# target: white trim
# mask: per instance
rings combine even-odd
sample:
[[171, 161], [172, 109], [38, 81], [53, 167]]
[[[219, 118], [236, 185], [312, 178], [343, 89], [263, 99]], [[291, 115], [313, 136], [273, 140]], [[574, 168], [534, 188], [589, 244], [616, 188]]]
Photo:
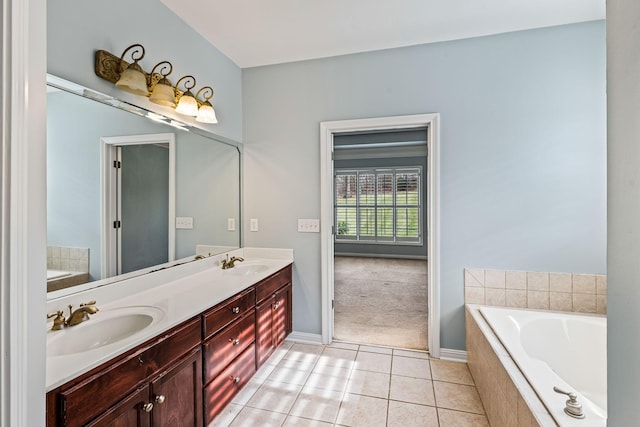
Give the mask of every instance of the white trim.
[[462, 350], [451, 349], [441, 348], [440, 351], [440, 360], [447, 360], [459, 362], [467, 362], [467, 352]]
[[322, 335], [318, 334], [314, 334], [301, 332], [297, 332], [293, 331], [286, 339], [287, 341], [291, 341], [299, 343], [312, 344], [321, 345], [323, 342]]
[[45, 329], [43, 325], [46, 306], [46, 223], [46, 90], [45, 86], [46, 64], [46, 2], [42, 0], [6, 0], [2, 7], [2, 23], [1, 126], [2, 150], [0, 216], [1, 220], [0, 275], [0, 426], [33, 426], [45, 424]]
[[101, 151], [101, 275], [101, 280], [118, 274], [117, 267], [117, 258], [110, 254], [120, 253], [120, 248], [114, 249], [119, 242], [112, 230], [112, 218], [118, 218], [119, 216], [114, 203], [116, 191], [113, 185], [113, 176], [116, 172], [112, 166], [116, 156], [116, 147], [121, 146], [147, 144], [168, 144], [169, 150], [169, 184], [168, 229], [168, 262], [175, 260], [175, 175], [175, 133], [162, 133], [160, 134], [151, 134], [109, 137], [100, 137]]
[[424, 127], [428, 127], [428, 162], [426, 175], [428, 196], [427, 201], [428, 219], [427, 223], [428, 271], [428, 343], [430, 355], [440, 358], [440, 275], [439, 256], [440, 244], [439, 209], [439, 148], [440, 140], [439, 123], [440, 117], [438, 113], [414, 115], [324, 122], [320, 122], [321, 176], [321, 259], [322, 317], [322, 342], [328, 345], [333, 339], [333, 315], [332, 302], [334, 293], [333, 282], [333, 261], [334, 253], [332, 233], [333, 225], [333, 134], [339, 132]]

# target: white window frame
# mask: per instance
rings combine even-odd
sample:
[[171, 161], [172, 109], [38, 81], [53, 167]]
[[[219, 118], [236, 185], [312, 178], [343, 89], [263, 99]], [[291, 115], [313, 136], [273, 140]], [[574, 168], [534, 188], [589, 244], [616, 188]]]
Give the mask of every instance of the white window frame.
[[[423, 216], [422, 177], [422, 166], [414, 166], [373, 167], [363, 168], [343, 168], [335, 169], [334, 178], [334, 222], [337, 228], [334, 237], [336, 242], [344, 243], [367, 244], [406, 245], [422, 245], [423, 231], [422, 220]], [[397, 175], [407, 171], [418, 174], [418, 204], [398, 204], [396, 196], [397, 192]], [[399, 208], [418, 208], [418, 237], [398, 237], [397, 220], [396, 214]], [[338, 205], [337, 177], [342, 175], [356, 175], [356, 205]], [[356, 209], [356, 234], [343, 235], [339, 233], [338, 220], [338, 209], [347, 207]], [[377, 203], [377, 196], [378, 174], [389, 173], [393, 174], [392, 195], [392, 203], [388, 205], [382, 205]], [[373, 204], [369, 203], [362, 203], [360, 199], [360, 174], [370, 174], [375, 176], [374, 180], [376, 200]], [[378, 236], [378, 225], [377, 212], [379, 208], [388, 208], [393, 210], [392, 231], [392, 237]], [[361, 225], [361, 209], [374, 209], [376, 215], [374, 230], [374, 236], [363, 236]]]

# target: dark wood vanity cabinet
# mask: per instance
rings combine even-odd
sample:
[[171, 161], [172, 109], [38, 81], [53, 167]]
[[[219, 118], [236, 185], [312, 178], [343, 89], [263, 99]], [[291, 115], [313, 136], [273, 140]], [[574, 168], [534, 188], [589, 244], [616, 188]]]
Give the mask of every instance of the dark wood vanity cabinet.
[[[158, 426], [163, 425], [163, 419], [182, 413], [185, 420], [194, 415], [194, 408], [202, 408], [201, 388], [202, 380], [201, 331], [199, 319], [193, 319], [178, 326], [115, 359], [92, 370], [48, 393], [47, 398], [47, 425], [72, 427], [88, 425], [145, 425]], [[180, 424], [202, 426], [202, 415], [198, 416], [193, 424]], [[163, 395], [162, 403], [156, 400]]]
[[256, 307], [256, 361], [257, 369], [261, 366], [292, 330], [292, 308], [291, 304], [292, 298], [291, 267], [288, 267], [259, 283], [256, 287], [257, 302]]
[[253, 287], [218, 305], [203, 315], [203, 330], [204, 382], [204, 405], [205, 421], [208, 425], [215, 417], [233, 398], [255, 372], [255, 291]]
[[185, 358], [167, 369], [150, 382], [145, 384], [86, 426], [90, 427], [101, 427], [178, 426], [202, 426], [201, 373], [201, 362], [202, 358], [200, 350], [196, 349]]
[[139, 426], [200, 426], [210, 423], [234, 397], [292, 330], [292, 267], [289, 265], [253, 286], [244, 290], [192, 319], [47, 393], [47, 427], [106, 426], [122, 427]]

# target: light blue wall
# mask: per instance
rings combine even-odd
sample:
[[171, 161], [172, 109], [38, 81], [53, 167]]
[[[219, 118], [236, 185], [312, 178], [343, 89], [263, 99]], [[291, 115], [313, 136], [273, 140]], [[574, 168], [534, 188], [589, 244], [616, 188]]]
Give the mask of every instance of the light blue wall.
[[607, 299], [608, 313], [607, 319], [608, 383], [608, 426], [627, 426], [638, 425], [638, 402], [640, 398], [640, 371], [637, 367], [640, 356], [640, 339], [637, 330], [640, 320], [640, 287], [638, 283], [640, 276], [640, 178], [640, 61], [638, 42], [640, 38], [640, 3], [636, 0], [607, 1], [607, 50], [608, 140], [608, 279]]
[[320, 172], [319, 123], [323, 121], [436, 112], [441, 114], [441, 347], [464, 350], [463, 268], [470, 267], [569, 272], [606, 273], [605, 23], [601, 21], [564, 26], [243, 70], [243, 103], [245, 155], [245, 218], [259, 218], [260, 232], [246, 234], [247, 245], [293, 247], [295, 251], [294, 292], [294, 330], [302, 332], [321, 333], [320, 235], [296, 233], [296, 218], [320, 218]]
[[[47, 71], [52, 74], [131, 102], [156, 112], [176, 117], [222, 136], [238, 141], [242, 141], [241, 70], [228, 58], [187, 25], [176, 15], [158, 0], [115, 0], [111, 1], [95, 0], [48, 0], [47, 5], [48, 23], [47, 34]], [[202, 125], [184, 116], [176, 116], [171, 109], [148, 102], [145, 98], [127, 94], [115, 88], [113, 84], [96, 76], [94, 72], [94, 56], [96, 50], [106, 50], [118, 56], [129, 46], [136, 43], [142, 44], [146, 49], [146, 55], [140, 64], [148, 73], [158, 63], [164, 60], [172, 62], [174, 69], [169, 79], [175, 84], [180, 77], [189, 74], [194, 76], [198, 82], [197, 88], [207, 85], [214, 87], [215, 95], [212, 101], [219, 121], [218, 125]]]

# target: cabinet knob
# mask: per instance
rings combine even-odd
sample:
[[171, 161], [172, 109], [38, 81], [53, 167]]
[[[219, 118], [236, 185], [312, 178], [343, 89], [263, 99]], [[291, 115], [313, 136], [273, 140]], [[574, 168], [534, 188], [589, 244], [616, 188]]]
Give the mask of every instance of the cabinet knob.
[[142, 410], [143, 411], [147, 413], [151, 412], [153, 410], [154, 404], [150, 402], [148, 403], [143, 404], [141, 408]]
[[278, 309], [280, 305], [280, 301], [276, 301], [278, 302], [275, 302], [273, 307], [274, 309]]
[[232, 307], [232, 312], [236, 314], [238, 314], [240, 312], [240, 308], [238, 307], [234, 307], [233, 309]]
[[165, 401], [165, 396], [163, 395], [159, 395], [155, 396], [155, 402], [158, 404], [163, 404]]
[[233, 379], [233, 383], [236, 384], [240, 382], [240, 377], [236, 377]]
[[237, 339], [232, 340], [234, 346], [238, 345], [240, 344], [240, 340], [236, 338]]

